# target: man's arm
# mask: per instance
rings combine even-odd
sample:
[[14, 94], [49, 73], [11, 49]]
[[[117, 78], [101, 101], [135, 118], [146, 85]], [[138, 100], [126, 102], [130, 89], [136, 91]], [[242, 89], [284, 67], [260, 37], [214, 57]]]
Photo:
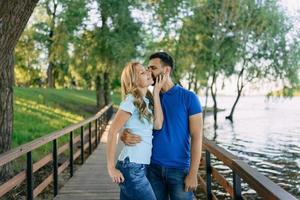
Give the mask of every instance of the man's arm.
[[198, 184], [197, 178], [197, 174], [200, 163], [202, 152], [202, 147], [203, 127], [203, 120], [202, 113], [198, 113], [189, 117], [189, 126], [191, 137], [191, 157], [190, 170], [188, 175], [185, 180], [185, 191], [191, 191], [196, 189]]
[[138, 135], [132, 134], [130, 130], [131, 129], [124, 129], [122, 133], [120, 135], [120, 140], [126, 145], [130, 146], [134, 146], [139, 143], [141, 142], [141, 137]]

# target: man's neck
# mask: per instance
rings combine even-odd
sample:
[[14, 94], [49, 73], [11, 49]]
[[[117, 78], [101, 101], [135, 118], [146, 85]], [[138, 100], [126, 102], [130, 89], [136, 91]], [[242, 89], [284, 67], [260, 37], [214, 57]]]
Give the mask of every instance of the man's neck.
[[174, 85], [173, 81], [171, 80], [168, 81], [164, 84], [162, 88], [162, 92], [164, 93], [170, 90]]

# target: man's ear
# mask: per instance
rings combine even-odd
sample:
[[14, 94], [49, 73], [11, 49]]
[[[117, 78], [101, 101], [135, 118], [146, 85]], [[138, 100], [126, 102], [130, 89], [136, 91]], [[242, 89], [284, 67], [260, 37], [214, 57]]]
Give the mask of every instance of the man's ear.
[[165, 67], [165, 74], [166, 74], [170, 75], [171, 73], [171, 69], [172, 71], [171, 67], [167, 66], [169, 67]]

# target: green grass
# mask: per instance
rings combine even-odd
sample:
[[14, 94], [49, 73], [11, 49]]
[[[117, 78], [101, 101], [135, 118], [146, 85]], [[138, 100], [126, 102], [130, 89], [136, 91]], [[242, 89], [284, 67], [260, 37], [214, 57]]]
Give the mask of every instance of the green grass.
[[[95, 91], [80, 90], [62, 89], [29, 88], [14, 88], [14, 120], [13, 125], [14, 129], [13, 134], [13, 147], [16, 147], [25, 143], [26, 143], [50, 133], [61, 129], [91, 116], [97, 112], [96, 105]], [[33, 158], [36, 160], [50, 152], [52, 143], [50, 143], [41, 147], [33, 152]], [[68, 141], [68, 135], [59, 140], [59, 144], [60, 146]], [[75, 134], [79, 134], [78, 130]]]
[[92, 115], [96, 110], [95, 104], [96, 106], [95, 92], [91, 91], [62, 89], [62, 90], [38, 88], [14, 88], [14, 122], [13, 145], [15, 147], [40, 137], [46, 134], [63, 128], [71, 124], [78, 122]]
[[121, 102], [121, 93], [120, 89], [115, 89], [113, 92], [112, 96], [111, 94], [111, 100], [114, 105], [119, 106], [119, 105]]

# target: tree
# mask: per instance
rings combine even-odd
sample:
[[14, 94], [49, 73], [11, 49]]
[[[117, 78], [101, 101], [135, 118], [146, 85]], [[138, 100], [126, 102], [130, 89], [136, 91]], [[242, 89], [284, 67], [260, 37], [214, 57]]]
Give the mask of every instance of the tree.
[[86, 6], [87, 0], [43, 0], [39, 6], [40, 10], [44, 11], [44, 16], [43, 20], [34, 23], [33, 26], [37, 30], [34, 35], [34, 37], [38, 43], [45, 47], [45, 51], [46, 51], [48, 55], [47, 82], [47, 87], [54, 88], [56, 84], [56, 80], [60, 82], [60, 86], [64, 84], [64, 76], [68, 73], [68, 69], [70, 61], [69, 50], [69, 45], [74, 40], [76, 33], [82, 25], [83, 20], [87, 15], [87, 10]]
[[41, 86], [42, 82], [41, 68], [40, 67], [41, 63], [39, 59], [40, 53], [39, 49], [36, 47], [36, 43], [33, 36], [34, 32], [35, 31], [31, 28], [27, 28], [23, 33], [15, 49], [15, 84], [17, 86], [21, 86], [25, 87], [32, 86]]
[[[85, 29], [78, 39], [80, 42], [74, 45], [74, 56], [75, 60], [72, 64], [72, 70], [76, 71], [87, 80], [88, 85], [96, 90], [97, 103], [98, 107], [108, 104], [110, 101], [110, 91], [112, 83], [112, 80], [119, 79], [121, 70], [125, 63], [136, 57], [137, 57], [137, 47], [142, 41], [140, 34], [140, 23], [135, 20], [132, 16], [131, 11], [136, 3], [127, 0], [115, 1], [97, 1], [98, 10], [101, 15], [99, 17], [100, 25], [96, 25], [90, 30]], [[104, 103], [100, 102], [103, 97]]]
[[[209, 90], [213, 101], [214, 127], [217, 128], [217, 79], [223, 74], [229, 74], [233, 71], [233, 67], [238, 57], [235, 50], [239, 47], [234, 32], [237, 32], [236, 27], [232, 25], [232, 21], [234, 21], [238, 7], [235, 6], [236, 1], [207, 1], [192, 8], [192, 14], [185, 18], [180, 37], [180, 43], [182, 46], [179, 52], [180, 52], [181, 56], [179, 56], [183, 63], [189, 63], [186, 71], [190, 81], [190, 86], [194, 85], [194, 89], [198, 89], [201, 82], [206, 87], [206, 97]], [[190, 57], [189, 61], [185, 60]]]
[[237, 75], [237, 95], [230, 112], [230, 113], [226, 118], [233, 122], [233, 116], [235, 109], [243, 90], [247, 84], [265, 80], [269, 82], [281, 81], [284, 88], [288, 86], [296, 85], [299, 83], [299, 79], [297, 75], [299, 70], [298, 56], [296, 56], [299, 51], [299, 42], [296, 40], [288, 41], [287, 37], [292, 28], [291, 24], [275, 2], [271, 0], [258, 3], [251, 1], [247, 1], [247, 12], [241, 12], [237, 24], [240, 30], [238, 34], [240, 46], [238, 52], [240, 59], [235, 68], [233, 75]]
[[[0, 137], [0, 154], [7, 151], [11, 148], [11, 142], [13, 130], [13, 96], [14, 74], [14, 50], [17, 43], [38, 1], [39, 0], [25, 0], [21, 1], [15, 0], [5, 1], [7, 0], [1, 0], [0, 3], [0, 71]], [[1, 178], [5, 177], [10, 174], [10, 169], [8, 165], [1, 168], [0, 173]]]

